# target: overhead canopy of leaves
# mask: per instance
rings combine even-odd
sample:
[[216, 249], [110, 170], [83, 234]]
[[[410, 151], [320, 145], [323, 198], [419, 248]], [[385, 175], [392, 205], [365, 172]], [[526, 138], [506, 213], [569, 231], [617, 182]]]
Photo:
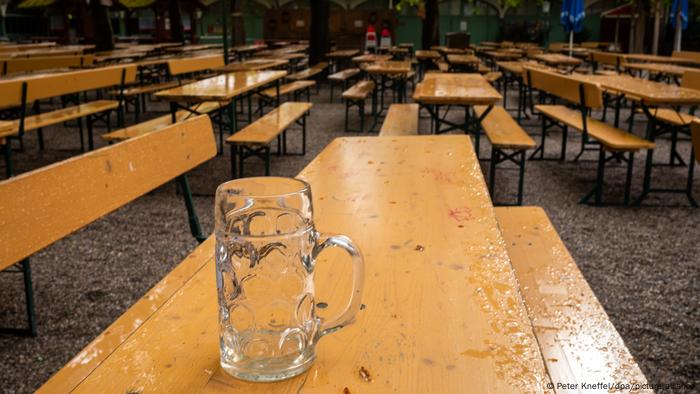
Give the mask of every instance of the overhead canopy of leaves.
[[398, 12], [406, 8], [413, 7], [418, 7], [422, 2], [423, 4], [423, 0], [400, 0], [395, 4], [395, 8]]

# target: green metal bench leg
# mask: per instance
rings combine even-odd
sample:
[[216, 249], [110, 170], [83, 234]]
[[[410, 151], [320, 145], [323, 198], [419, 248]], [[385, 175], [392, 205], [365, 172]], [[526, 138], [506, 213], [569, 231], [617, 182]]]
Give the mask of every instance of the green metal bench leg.
[[88, 115], [86, 118], [87, 131], [88, 135], [88, 147], [91, 152], [94, 149], [93, 130], [93, 125], [91, 116]]
[[233, 144], [230, 145], [231, 163], [231, 179], [235, 179], [238, 177], [237, 170], [236, 159], [237, 161], [237, 149], [238, 151], [237, 145]]
[[192, 234], [198, 242], [202, 242], [207, 239], [202, 233], [201, 226], [194, 207], [191, 190], [186, 173], [178, 177], [178, 182], [180, 186], [184, 198], [187, 211], [190, 229]]
[[77, 120], [78, 124], [78, 128], [80, 136], [81, 153], [85, 151], [85, 145], [83, 127], [83, 123], [81, 118], [80, 118]]
[[693, 179], [695, 163], [694, 156], [695, 158], [695, 153], [694, 149], [691, 149], [691, 156], [690, 162], [688, 166], [689, 170], [687, 181], [686, 193], [689, 201], [692, 206], [698, 208], [698, 203], [694, 198], [692, 194], [693, 184]]
[[606, 159], [605, 150], [601, 147], [599, 151], [599, 155], [598, 164], [596, 185], [595, 200], [595, 205], [602, 205], [603, 190], [604, 174]]
[[490, 165], [489, 180], [488, 187], [492, 202], [495, 204], [495, 198], [494, 194], [495, 186], [495, 178], [496, 166], [499, 159], [499, 150], [492, 146], [491, 156], [490, 161]]
[[306, 116], [305, 114], [302, 118], [302, 155], [303, 157], [306, 153], [306, 134], [307, 130], [306, 125]]
[[265, 175], [268, 176], [270, 175], [270, 160], [271, 162], [270, 155], [270, 148], [271, 147], [267, 146], [265, 148]]
[[520, 158], [519, 179], [518, 194], [517, 201], [517, 205], [522, 205], [523, 200], [524, 188], [525, 165], [526, 157], [524, 149], [520, 153]]
[[627, 171], [624, 195], [624, 205], [629, 205], [631, 186], [633, 172], [634, 156], [634, 152], [630, 152], [629, 154]]
[[11, 328], [4, 328], [0, 329], [0, 334], [7, 334], [12, 335], [37, 337], [37, 328], [33, 289], [29, 258], [26, 258], [17, 264], [23, 275], [25, 295], [25, 301], [27, 316], [27, 323], [28, 327], [23, 329]]
[[3, 149], [5, 161], [6, 169], [6, 174], [7, 178], [9, 178], [13, 176], [13, 165], [11, 157], [11, 144], [9, 139], [6, 139], [4, 146], [3, 144]]

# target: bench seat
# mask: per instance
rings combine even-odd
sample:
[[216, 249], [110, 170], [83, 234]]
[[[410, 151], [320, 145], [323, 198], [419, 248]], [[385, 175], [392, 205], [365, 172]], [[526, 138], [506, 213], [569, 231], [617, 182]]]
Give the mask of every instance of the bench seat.
[[[587, 117], [588, 135], [597, 141], [608, 150], [621, 152], [624, 151], [637, 151], [643, 149], [652, 149], [656, 146], [654, 143], [627, 132], [601, 121]], [[579, 131], [583, 129], [582, 117], [580, 111], [572, 109], [562, 105], [536, 105], [535, 109], [546, 116], [562, 123]]]
[[[488, 187], [493, 203], [496, 204], [495, 191], [495, 179], [497, 164], [509, 161], [517, 165], [519, 172], [519, 177], [517, 197], [517, 205], [521, 205], [523, 200], [525, 168], [526, 159], [525, 154], [527, 150], [535, 148], [536, 143], [502, 106], [494, 106], [481, 121], [481, 127], [486, 135], [492, 147], [491, 152], [489, 178]], [[477, 117], [481, 118], [488, 108], [487, 106], [474, 106], [474, 111]]]
[[355, 76], [360, 73], [360, 69], [358, 68], [350, 68], [332, 74], [328, 76], [329, 81], [330, 80], [337, 81], [345, 81]]
[[358, 82], [354, 85], [342, 93], [342, 97], [345, 99], [356, 100], [364, 100], [374, 91], [375, 85], [373, 81], [365, 80]]
[[360, 125], [359, 132], [364, 132], [365, 100], [374, 92], [375, 84], [373, 81], [363, 80], [356, 83], [348, 89], [342, 92], [342, 97], [345, 101], [345, 131], [349, 132], [349, 111], [351, 107], [356, 106], [358, 109], [360, 120]]
[[497, 207], [495, 213], [517, 281], [541, 351], [551, 382], [577, 384], [580, 388], [582, 382], [600, 382], [607, 381], [614, 377], [617, 383], [630, 383], [645, 384], [647, 380], [573, 259], [544, 211], [538, 207]]
[[419, 112], [419, 105], [414, 103], [409, 104], [392, 104], [389, 109], [379, 134], [381, 136], [395, 136], [416, 135], [418, 134]]
[[324, 62], [318, 64], [306, 69], [287, 76], [286, 78], [293, 81], [300, 80], [308, 79], [313, 77], [323, 72], [328, 64]]
[[[119, 104], [116, 100], [98, 100], [90, 102], [39, 114], [26, 116], [24, 126], [25, 131], [28, 131], [45, 127], [85, 117], [94, 114], [118, 108]], [[14, 126], [13, 133], [18, 133], [19, 129], [19, 120], [13, 120]]]
[[[105, 141], [112, 142], [124, 141], [124, 140], [156, 131], [166, 127], [173, 123], [171, 114], [166, 114], [128, 127], [103, 134], [102, 137]], [[226, 105], [215, 101], [204, 102], [192, 107], [197, 113], [202, 114], [208, 113], [217, 110]], [[178, 122], [197, 115], [187, 110], [179, 110], [176, 114], [176, 121]]]
[[[189, 81], [170, 81], [158, 83], [145, 85], [138, 85], [130, 87], [124, 89], [123, 94], [125, 96], [133, 96], [137, 95], [154, 93], [158, 91], [170, 88], [175, 87], [181, 84], [188, 83]], [[119, 91], [111, 91], [108, 93], [112, 96], [117, 96], [121, 95]]]
[[[287, 94], [294, 93], [301, 90], [307, 89], [317, 84], [315, 81], [302, 80], [298, 80], [293, 82], [285, 84], [280, 86], [279, 93], [281, 95]], [[260, 92], [261, 95], [271, 99], [277, 97], [277, 91], [275, 87], [271, 87]]]
[[[305, 155], [306, 141], [306, 117], [313, 104], [309, 102], [286, 102], [226, 139], [231, 147], [231, 166], [232, 178], [243, 176], [243, 165], [244, 159], [250, 156], [255, 156], [263, 158], [265, 162], [265, 175], [270, 175], [270, 144], [277, 138], [278, 144], [278, 154], [286, 152], [286, 129], [301, 119], [302, 133], [302, 150], [301, 155]], [[237, 155], [239, 163], [237, 167]], [[284, 138], [282, 142], [280, 137]]]
[[[650, 109], [650, 113], [654, 116], [656, 121], [667, 123], [675, 126], [682, 127], [690, 125], [696, 117], [693, 115], [687, 113], [679, 112], [669, 108], [659, 108], [655, 109]], [[638, 107], [637, 112], [639, 113], [643, 113], [642, 109]]]
[[[535, 141], [531, 138], [503, 107], [498, 106], [494, 106], [483, 121], [482, 119], [481, 125], [485, 133], [491, 144], [503, 149], [533, 149], [536, 145]], [[487, 106], [474, 106], [474, 111], [478, 118], [486, 111]]]

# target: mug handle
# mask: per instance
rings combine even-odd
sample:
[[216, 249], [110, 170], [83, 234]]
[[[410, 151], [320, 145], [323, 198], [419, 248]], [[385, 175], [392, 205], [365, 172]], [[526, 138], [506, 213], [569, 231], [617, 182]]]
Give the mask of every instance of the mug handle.
[[317, 242], [312, 251], [312, 258], [314, 262], [322, 251], [331, 247], [339, 247], [345, 250], [351, 256], [353, 268], [353, 288], [352, 293], [344, 310], [339, 316], [329, 321], [322, 321], [319, 333], [318, 338], [338, 330], [351, 323], [360, 308], [364, 281], [364, 262], [362, 254], [350, 238], [343, 235], [330, 235], [320, 234]]

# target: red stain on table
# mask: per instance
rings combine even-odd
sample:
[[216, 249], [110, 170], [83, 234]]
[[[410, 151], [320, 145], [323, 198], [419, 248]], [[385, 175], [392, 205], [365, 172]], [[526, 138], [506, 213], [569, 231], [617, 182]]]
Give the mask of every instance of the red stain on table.
[[457, 184], [461, 182], [457, 179], [453, 179], [452, 174], [443, 171], [435, 168], [424, 168], [422, 172], [425, 174], [431, 175], [436, 182], [442, 182], [450, 184]]
[[455, 220], [455, 221], [460, 222], [471, 220], [473, 218], [471, 210], [469, 207], [463, 206], [465, 207], [452, 208], [448, 209], [448, 217]]

